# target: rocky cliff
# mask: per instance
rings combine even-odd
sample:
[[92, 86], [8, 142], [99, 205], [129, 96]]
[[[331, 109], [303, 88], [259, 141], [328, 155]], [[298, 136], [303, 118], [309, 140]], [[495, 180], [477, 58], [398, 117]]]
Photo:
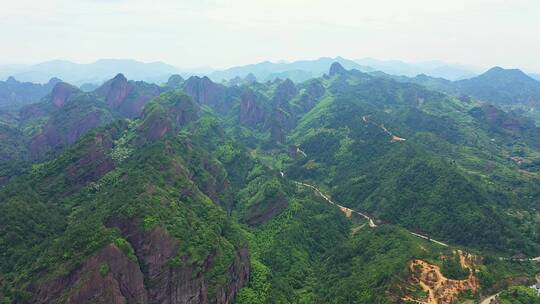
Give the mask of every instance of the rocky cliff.
[[94, 91], [94, 94], [104, 99], [105, 103], [112, 109], [116, 110], [123, 116], [132, 118], [140, 116], [146, 103], [161, 93], [160, 87], [154, 84], [151, 84], [140, 81], [128, 81], [123, 74], [119, 74]]
[[204, 76], [205, 77], [192, 76], [185, 81], [184, 86], [184, 91], [190, 96], [197, 102], [203, 105], [209, 106], [215, 109], [220, 112], [225, 112], [228, 108], [225, 102], [225, 95], [227, 88], [223, 85], [212, 82], [208, 77]]

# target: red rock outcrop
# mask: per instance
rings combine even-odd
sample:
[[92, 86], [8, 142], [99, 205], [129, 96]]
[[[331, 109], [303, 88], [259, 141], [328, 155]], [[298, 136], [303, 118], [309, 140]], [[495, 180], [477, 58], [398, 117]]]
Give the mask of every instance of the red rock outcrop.
[[228, 281], [219, 288], [213, 298], [209, 298], [208, 291], [208, 283], [203, 274], [213, 265], [213, 256], [208, 256], [203, 266], [202, 272], [189, 265], [175, 266], [168, 262], [177, 254], [178, 242], [163, 229], [158, 227], [148, 232], [143, 231], [133, 222], [127, 219], [112, 219], [110, 225], [118, 228], [134, 249], [144, 274], [147, 287], [149, 303], [162, 303], [167, 304], [188, 303], [192, 304], [199, 303], [204, 304], [208, 303], [225, 304], [232, 303], [239, 289], [246, 284], [249, 274], [249, 257], [247, 249], [241, 248], [237, 250], [234, 260], [227, 273]]
[[38, 304], [53, 303], [63, 297], [67, 297], [65, 302], [71, 304], [94, 303], [106, 304], [111, 303], [148, 303], [148, 296], [144, 286], [144, 277], [136, 261], [132, 261], [117, 247], [111, 244], [102, 249], [99, 253], [89, 259], [78, 269], [53, 281], [39, 287], [35, 292], [35, 296], [32, 302]]
[[30, 142], [29, 148], [32, 159], [39, 159], [44, 156], [49, 152], [54, 150], [60, 147], [74, 144], [76, 142], [89, 131], [104, 124], [109, 121], [103, 117], [103, 113], [100, 111], [95, 111], [87, 113], [72, 124], [68, 124], [65, 122], [52, 119], [44, 126], [42, 131], [33, 137]]
[[184, 91], [196, 101], [200, 104], [209, 106], [220, 112], [226, 111], [228, 109], [225, 103], [225, 93], [226, 89], [223, 85], [212, 82], [208, 77], [202, 77], [192, 76], [185, 81], [184, 86]]
[[146, 103], [161, 93], [160, 87], [154, 84], [150, 84], [140, 81], [128, 81], [126, 77], [122, 74], [118, 74], [112, 79], [105, 83], [94, 92], [98, 96], [104, 99], [104, 100], [110, 108], [116, 110], [124, 116], [132, 118], [140, 116]]
[[248, 89], [243, 92], [241, 96], [240, 107], [240, 113], [239, 117], [241, 125], [253, 127], [260, 123], [264, 123], [265, 117], [264, 109], [258, 102], [256, 94], [252, 90]]
[[77, 88], [73, 86], [63, 82], [58, 82], [54, 87], [51, 93], [50, 98], [51, 102], [57, 107], [63, 107], [69, 98], [71, 96], [80, 92], [81, 91]]
[[143, 113], [143, 123], [140, 127], [147, 140], [156, 140], [161, 138], [171, 132], [176, 132], [187, 123], [197, 119], [199, 115], [199, 107], [185, 94], [171, 92], [159, 97], [168, 100], [156, 107], [152, 107]]
[[67, 274], [41, 285], [29, 288], [33, 295], [31, 302], [39, 304], [62, 302], [73, 304], [98, 303], [102, 304], [115, 303], [209, 304], [231, 304], [240, 288], [244, 287], [249, 277], [250, 265], [248, 250], [240, 247], [235, 253], [234, 259], [226, 273], [227, 280], [219, 285], [213, 294], [209, 294], [209, 283], [205, 277], [205, 273], [214, 263], [214, 256], [207, 257], [201, 269], [188, 264], [187, 259], [183, 261], [186, 265], [178, 266], [170, 261], [178, 252], [178, 241], [169, 235], [167, 231], [159, 227], [146, 232], [130, 219], [116, 218], [109, 221], [108, 226], [118, 228], [123, 236], [128, 240], [134, 251], [136, 258], [129, 256], [113, 244], [108, 245], [87, 260], [79, 267]]
[[85, 154], [81, 157], [73, 161], [65, 170], [65, 174], [71, 183], [77, 183], [83, 185], [98, 180], [107, 173], [111, 171], [115, 168], [113, 160], [110, 158], [109, 153], [112, 148], [113, 143], [110, 138], [102, 134], [97, 134], [94, 138], [86, 144]]

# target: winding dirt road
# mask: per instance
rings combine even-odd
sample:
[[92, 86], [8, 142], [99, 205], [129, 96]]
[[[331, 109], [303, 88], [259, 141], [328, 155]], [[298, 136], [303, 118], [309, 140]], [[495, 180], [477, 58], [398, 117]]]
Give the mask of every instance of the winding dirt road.
[[377, 227], [372, 218], [365, 214], [361, 212], [348, 208], [336, 203], [329, 198], [328, 196], [323, 193], [316, 187], [312, 185], [305, 183], [296, 181], [292, 181], [295, 183], [312, 189], [313, 190], [326, 201], [330, 204], [331, 204], [338, 207], [349, 217], [351, 216], [347, 214], [354, 213], [359, 215], [366, 219], [368, 221], [369, 227], [373, 228]]
[[[310, 188], [321, 197], [330, 204], [340, 208], [349, 218], [353, 212], [354, 213], [361, 216], [367, 220], [370, 228], [376, 228], [377, 226], [374, 221], [371, 217], [364, 213], [341, 205], [333, 201], [326, 195], [316, 187], [312, 185], [302, 182], [297, 181], [293, 181], [294, 183]], [[426, 240], [437, 244], [445, 247], [449, 247], [449, 245], [445, 243], [431, 238], [431, 237], [412, 232], [413, 231], [407, 231], [412, 235]], [[281, 175], [284, 176], [284, 174]]]

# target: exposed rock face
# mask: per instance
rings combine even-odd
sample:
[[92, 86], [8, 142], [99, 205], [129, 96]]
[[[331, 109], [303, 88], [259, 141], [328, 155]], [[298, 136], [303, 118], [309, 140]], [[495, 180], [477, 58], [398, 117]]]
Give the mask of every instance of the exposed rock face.
[[81, 266], [67, 274], [41, 285], [31, 287], [30, 290], [34, 296], [30, 302], [40, 304], [55, 303], [64, 297], [66, 303], [75, 304], [98, 303], [102, 304], [117, 303], [131, 303], [196, 304], [231, 304], [240, 288], [244, 287], [249, 277], [250, 263], [247, 248], [239, 248], [227, 272], [227, 281], [218, 286], [214, 294], [209, 296], [209, 283], [204, 275], [212, 265], [214, 260], [213, 256], [208, 256], [201, 270], [187, 264], [187, 258], [182, 262], [187, 265], [177, 266], [170, 262], [178, 253], [178, 241], [173, 238], [163, 229], [158, 227], [146, 232], [131, 220], [123, 218], [114, 218], [109, 221], [108, 226], [118, 228], [123, 236], [127, 239], [134, 251], [136, 258], [128, 256], [113, 244], [107, 245], [95, 255], [84, 262]]
[[183, 94], [170, 92], [163, 95], [156, 101], [155, 106], [151, 107], [143, 113], [144, 121], [141, 128], [147, 139], [152, 140], [156, 140], [171, 132], [176, 132], [187, 123], [197, 119], [199, 115], [199, 109], [197, 105], [193, 103], [189, 96]]
[[89, 131], [106, 123], [110, 120], [104, 117], [103, 111], [92, 111], [81, 117], [76, 120], [70, 122], [58, 121], [58, 119], [52, 119], [44, 126], [42, 131], [31, 139], [29, 148], [32, 159], [38, 159], [44, 156], [49, 152], [61, 147], [73, 144]]
[[51, 93], [50, 99], [53, 104], [57, 107], [60, 108], [64, 106], [69, 97], [75, 94], [80, 93], [79, 89], [69, 84], [62, 82], [60, 82], [56, 84]]
[[329, 75], [331, 76], [336, 75], [340, 75], [346, 73], [346, 71], [340, 63], [336, 62], [334, 62], [330, 67], [329, 71]]
[[73, 293], [68, 296], [66, 303], [74, 304], [91, 303], [98, 303], [102, 304], [111, 303], [148, 303], [148, 297], [144, 285], [143, 275], [136, 261], [131, 260], [118, 248], [112, 244], [107, 246], [96, 255], [85, 262], [83, 266], [67, 275], [59, 278], [47, 284], [40, 286], [36, 291], [32, 303], [52, 303], [56, 301], [72, 288], [75, 287]]
[[193, 76], [188, 78], [184, 84], [184, 91], [194, 99], [197, 102], [204, 105], [207, 105], [221, 112], [226, 110], [224, 102], [226, 88], [222, 85], [213, 82], [207, 77], [201, 77]]
[[212, 303], [221, 304], [232, 303], [239, 289], [244, 286], [249, 275], [249, 258], [247, 249], [240, 249], [236, 252], [234, 261], [228, 270], [228, 282], [218, 289], [214, 298], [208, 298], [208, 282], [204, 279], [204, 274], [208, 268], [212, 266], [213, 257], [207, 257], [201, 273], [197, 271], [190, 265], [176, 266], [170, 265], [169, 260], [177, 254], [178, 243], [166, 231], [160, 228], [156, 228], [148, 232], [144, 232], [133, 222], [126, 219], [115, 219], [111, 221], [111, 226], [117, 227], [133, 247], [144, 273], [149, 303], [179, 304]]
[[118, 74], [111, 80], [108, 86], [107, 94], [105, 100], [107, 104], [113, 108], [118, 108], [123, 101], [124, 101], [127, 96], [129, 92], [128, 86], [128, 82], [126, 78], [123, 74]]
[[241, 97], [240, 108], [240, 116], [239, 114], [240, 123], [245, 126], [253, 127], [260, 123], [264, 123], [265, 117], [265, 113], [263, 108], [258, 102], [257, 97], [252, 90], [248, 89], [249, 90], [244, 91]]
[[128, 95], [120, 105], [116, 109], [124, 116], [132, 118], [140, 116], [143, 111], [145, 105], [154, 98], [161, 94], [161, 89], [157, 85], [145, 83], [141, 81], [130, 81], [128, 87], [129, 91]]
[[292, 98], [298, 94], [298, 90], [294, 83], [289, 79], [287, 79], [280, 83], [276, 89], [272, 101], [273, 109], [270, 117], [267, 121], [267, 128], [270, 129], [272, 140], [277, 143], [285, 143], [286, 133], [294, 127], [295, 122], [295, 118], [290, 108], [290, 102]]
[[102, 134], [97, 134], [93, 139], [86, 144], [86, 153], [80, 158], [75, 161], [65, 169], [65, 174], [69, 179], [71, 183], [77, 183], [81, 185], [98, 180], [107, 173], [111, 171], [115, 168], [114, 163], [109, 154], [113, 146], [113, 142], [111, 138]]
[[96, 90], [95, 94], [100, 97], [103, 98], [109, 107], [116, 110], [124, 116], [132, 118], [140, 116], [146, 103], [161, 93], [159, 86], [138, 81], [128, 81], [123, 74], [118, 74], [112, 79], [108, 81]]
[[62, 141], [60, 135], [54, 127], [50, 126], [45, 126], [43, 131], [31, 139], [30, 146], [29, 148], [32, 159], [38, 159], [43, 156], [54, 148], [60, 145]]

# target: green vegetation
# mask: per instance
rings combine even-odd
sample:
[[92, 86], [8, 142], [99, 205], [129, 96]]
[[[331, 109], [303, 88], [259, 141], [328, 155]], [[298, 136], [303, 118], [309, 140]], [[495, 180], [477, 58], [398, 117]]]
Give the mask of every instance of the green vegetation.
[[461, 280], [465, 279], [469, 276], [470, 272], [467, 268], [462, 268], [458, 256], [452, 256], [443, 260], [442, 263], [441, 271], [447, 278], [457, 280]]
[[[37, 288], [76, 273], [111, 244], [143, 272], [145, 289], [157, 286], [162, 276], [155, 276], [144, 258], [155, 247], [163, 254], [172, 251], [160, 269], [164, 273], [189, 269], [190, 280], [204, 280], [209, 299], [241, 280], [235, 268], [248, 260], [240, 254], [248, 247], [251, 269], [248, 282], [240, 289], [235, 303], [396, 303], [406, 295], [425, 299], [426, 293], [411, 281], [410, 261], [418, 258], [440, 266], [443, 274], [450, 279], [465, 279], [470, 270], [462, 268], [454, 251], [459, 249], [476, 254], [474, 274], [480, 279], [480, 294], [492, 294], [538, 274], [538, 263], [519, 259], [540, 254], [540, 195], [538, 129], [527, 119], [491, 106], [453, 98], [418, 86], [350, 71], [298, 84], [287, 81], [208, 87], [216, 90], [197, 95], [200, 104], [182, 92], [168, 91], [147, 104], [140, 118], [118, 113], [128, 108], [110, 109], [102, 95], [82, 94], [56, 112], [47, 112], [46, 119], [27, 120], [18, 130], [0, 125], [0, 135], [7, 140], [0, 144], [0, 177], [10, 177], [0, 191], [0, 299], [5, 302], [31, 303]], [[377, 223], [376, 229], [351, 220], [309, 188], [297, 186], [294, 181], [309, 182], [332, 196], [333, 201], [371, 215]], [[27, 147], [29, 134], [35, 135], [44, 130], [55, 130], [56, 144], [40, 152], [47, 155], [32, 163]], [[63, 287], [55, 299], [66, 299], [85, 283], [83, 274], [72, 285]], [[530, 294], [520, 288], [501, 292], [501, 298], [526, 299]], [[114, 275], [115, 265], [101, 261], [97, 270], [104, 277]], [[450, 244], [448, 248], [412, 235], [411, 230]], [[132, 101], [153, 90], [153, 86], [139, 85], [142, 91], [129, 92]], [[94, 124], [78, 128], [80, 117], [95, 118]], [[461, 299], [476, 299], [479, 294], [465, 292]], [[159, 245], [143, 243], [148, 239], [159, 240]], [[186, 84], [178, 78], [175, 89]], [[12, 154], [20, 154], [20, 158], [11, 161]]]
[[540, 294], [535, 290], [531, 288], [523, 286], [516, 286], [502, 292], [498, 295], [497, 299], [500, 304], [535, 304], [540, 303]]
[[101, 276], [106, 276], [109, 272], [110, 268], [108, 264], [105, 262], [104, 262], [100, 264], [99, 271]]
[[[298, 157], [287, 169], [287, 175], [296, 180], [310, 180], [331, 192], [335, 199], [350, 207], [366, 211], [382, 221], [401, 225], [410, 229], [451, 243], [516, 254], [535, 255], [538, 251], [539, 222], [534, 218], [518, 221], [513, 214], [536, 213], [538, 188], [537, 174], [524, 172], [509, 158], [510, 150], [519, 146], [526, 148], [525, 159], [533, 160], [538, 156], [536, 146], [531, 140], [539, 131], [532, 125], [520, 122], [520, 131], [504, 129], [505, 123], [517, 119], [498, 114], [499, 118], [483, 120], [471, 110], [475, 105], [464, 103], [410, 84], [401, 84], [388, 80], [367, 77], [361, 74], [352, 73], [335, 77], [330, 87], [334, 97], [327, 96], [302, 118], [291, 136], [291, 141], [301, 146], [307, 157]], [[393, 141], [389, 133], [406, 139], [406, 141]], [[490, 109], [486, 115], [494, 115]]]

